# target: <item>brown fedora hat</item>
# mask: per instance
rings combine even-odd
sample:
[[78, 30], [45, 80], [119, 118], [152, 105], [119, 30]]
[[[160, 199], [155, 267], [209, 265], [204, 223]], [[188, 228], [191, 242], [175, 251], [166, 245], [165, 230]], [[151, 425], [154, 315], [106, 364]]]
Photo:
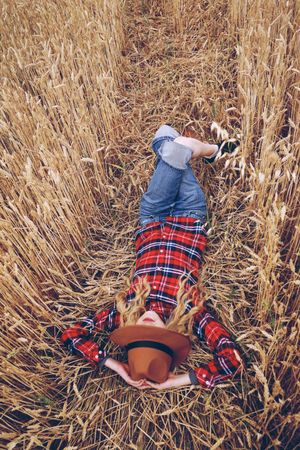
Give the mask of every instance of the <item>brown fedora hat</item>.
[[191, 342], [189, 337], [177, 332], [169, 330], [165, 328], [145, 325], [130, 325], [118, 328], [111, 333], [109, 337], [112, 341], [120, 346], [125, 347], [128, 352], [128, 363], [130, 371], [130, 375], [133, 380], [138, 380], [144, 378], [160, 383], [165, 381], [168, 377], [169, 371], [174, 369], [174, 367], [185, 360], [191, 349]]

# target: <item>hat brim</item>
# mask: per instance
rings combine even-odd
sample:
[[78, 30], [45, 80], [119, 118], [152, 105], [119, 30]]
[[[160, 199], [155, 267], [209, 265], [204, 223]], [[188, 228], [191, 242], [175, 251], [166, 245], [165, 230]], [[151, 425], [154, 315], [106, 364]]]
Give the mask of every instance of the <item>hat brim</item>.
[[141, 340], [148, 340], [163, 343], [172, 349], [174, 353], [172, 366], [178, 365], [186, 359], [191, 349], [191, 342], [189, 337], [177, 332], [168, 330], [168, 329], [159, 327], [144, 325], [127, 325], [129, 326], [120, 327], [114, 330], [109, 337], [112, 341], [120, 346], [125, 346], [133, 342]]

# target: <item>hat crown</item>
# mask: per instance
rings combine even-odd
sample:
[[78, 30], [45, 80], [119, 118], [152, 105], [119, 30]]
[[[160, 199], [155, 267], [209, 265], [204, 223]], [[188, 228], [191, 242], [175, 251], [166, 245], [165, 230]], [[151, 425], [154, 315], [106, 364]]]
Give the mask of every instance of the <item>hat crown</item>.
[[136, 348], [128, 351], [128, 362], [130, 373], [131, 378], [134, 380], [138, 380], [142, 378], [146, 378], [155, 382], [161, 382], [165, 381], [168, 377], [169, 372], [172, 361], [172, 358], [167, 354], [158, 350], [150, 348]]
[[[173, 370], [176, 365], [178, 365], [185, 360], [191, 348], [191, 342], [188, 336], [160, 327], [144, 325], [128, 325], [115, 329], [110, 335], [110, 340], [121, 346], [126, 347], [128, 351], [128, 363], [130, 370], [130, 375], [135, 381], [145, 377], [156, 382], [163, 382], [168, 378], [169, 372]], [[148, 372], [151, 368], [151, 374]]]

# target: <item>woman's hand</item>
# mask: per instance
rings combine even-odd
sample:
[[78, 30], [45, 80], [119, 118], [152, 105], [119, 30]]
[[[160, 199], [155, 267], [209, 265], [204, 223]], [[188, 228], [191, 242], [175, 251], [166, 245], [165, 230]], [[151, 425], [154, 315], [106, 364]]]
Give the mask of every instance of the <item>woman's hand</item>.
[[188, 373], [187, 373], [176, 375], [170, 371], [167, 380], [161, 383], [155, 383], [148, 380], [145, 381], [148, 385], [158, 390], [170, 388], [183, 386], [192, 384]]
[[167, 380], [162, 383], [154, 383], [147, 379], [141, 379], [136, 381], [131, 378], [129, 374], [129, 367], [127, 363], [120, 362], [112, 358], [108, 358], [105, 362], [105, 366], [110, 368], [121, 376], [128, 384], [133, 386], [139, 389], [155, 388], [156, 389], [163, 389], [182, 386], [191, 384], [190, 378], [188, 373], [184, 374], [176, 375], [170, 371]]
[[105, 366], [110, 368], [121, 376], [128, 384], [133, 386], [136, 387], [142, 386], [144, 380], [138, 380], [136, 381], [131, 378], [129, 374], [129, 367], [127, 363], [120, 362], [112, 358], [108, 358], [105, 362], [104, 364]]

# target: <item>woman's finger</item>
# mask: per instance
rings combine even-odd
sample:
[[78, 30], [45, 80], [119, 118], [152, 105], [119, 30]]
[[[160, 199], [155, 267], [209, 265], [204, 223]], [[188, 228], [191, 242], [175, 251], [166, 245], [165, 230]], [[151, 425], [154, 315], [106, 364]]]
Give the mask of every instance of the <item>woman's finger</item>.
[[151, 386], [147, 385], [141, 385], [139, 386], [135, 386], [139, 389], [144, 389], [151, 388]]
[[127, 378], [128, 382], [129, 382], [133, 385], [139, 385], [141, 384], [140, 380], [134, 380], [129, 377]]
[[131, 380], [134, 381], [139, 384], [142, 384], [146, 381], [144, 379], [141, 379], [137, 380]]
[[142, 379], [141, 379], [136, 382], [135, 387], [138, 387], [136, 388], [141, 389], [150, 388], [150, 386], [148, 384], [148, 380]]
[[124, 378], [127, 383], [131, 385], [136, 387], [142, 384], [142, 380], [133, 380], [128, 376], [127, 376]]

